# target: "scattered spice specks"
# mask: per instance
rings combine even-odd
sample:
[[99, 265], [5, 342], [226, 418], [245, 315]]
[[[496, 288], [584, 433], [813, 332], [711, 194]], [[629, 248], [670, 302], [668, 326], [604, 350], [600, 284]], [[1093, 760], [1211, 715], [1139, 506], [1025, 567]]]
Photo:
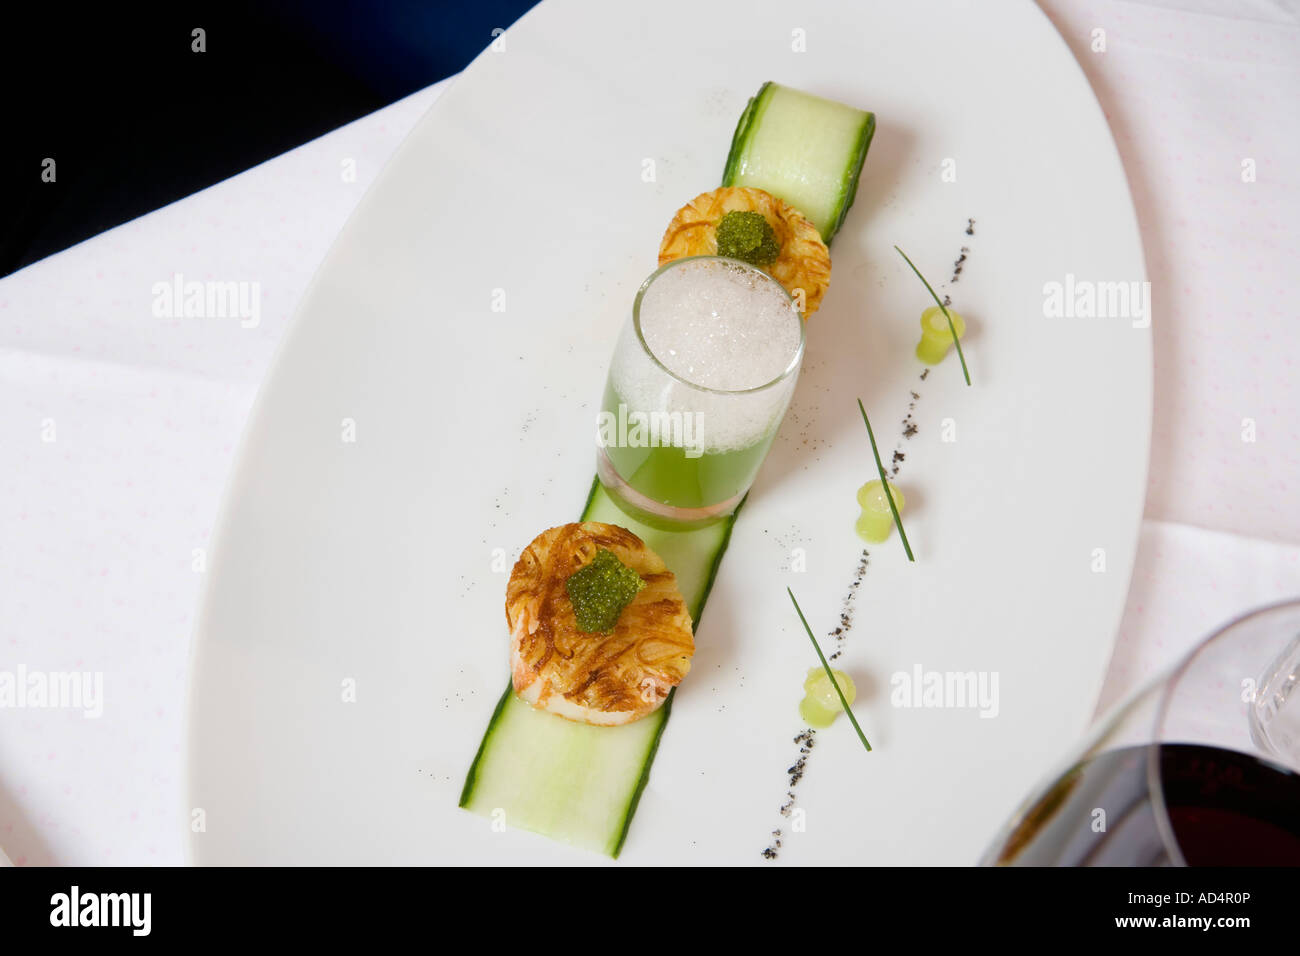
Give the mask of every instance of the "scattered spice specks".
[[[795, 789], [805, 773], [808, 757], [815, 744], [815, 730], [808, 728], [793, 738], [793, 742], [798, 746], [798, 757], [795, 763], [787, 769], [788, 779], [786, 799], [779, 811], [783, 817], [789, 817], [795, 803]], [[760, 853], [764, 858], [770, 860], [776, 859], [781, 845], [782, 832], [779, 828], [771, 832], [772, 842]]]
[[789, 817], [795, 802], [794, 790], [804, 775], [808, 757], [814, 747], [816, 730], [808, 728], [792, 739], [799, 747], [799, 756], [794, 765], [786, 769], [789, 776], [787, 801], [780, 809], [781, 816]]
[[841, 654], [843, 650], [843, 642], [853, 625], [854, 601], [858, 590], [869, 565], [869, 552], [864, 548], [860, 559], [842, 602], [839, 625], [828, 634], [835, 642], [833, 652], [828, 656], [828, 660], [836, 660]]
[[[839, 623], [828, 635], [835, 641], [835, 649], [828, 657], [828, 662], [837, 659], [842, 652], [844, 639], [852, 628], [854, 617], [854, 602], [869, 564], [869, 552], [864, 548], [842, 602]], [[798, 747], [798, 757], [795, 763], [787, 769], [788, 781], [784, 801], [777, 811], [784, 817], [789, 817], [796, 800], [795, 790], [806, 771], [808, 758], [814, 745], [815, 729], [806, 728], [792, 740]], [[781, 845], [781, 830], [773, 831], [773, 842], [762, 851], [762, 856], [770, 861], [776, 859]]]
[[[834, 649], [826, 658], [833, 662], [843, 654], [845, 639], [852, 628], [855, 599], [869, 565], [869, 551], [863, 549], [841, 606], [839, 624], [827, 635], [834, 640]], [[798, 756], [794, 764], [787, 769], [788, 781], [783, 803], [779, 808], [780, 816], [788, 818], [795, 806], [797, 786], [807, 772], [808, 760], [814, 745], [815, 729], [807, 728], [792, 740], [798, 747]], [[909, 440], [919, 432], [913, 415], [921, 396], [916, 390], [909, 390], [910, 398], [906, 415], [902, 422], [901, 438]], [[771, 843], [760, 853], [765, 860], [776, 860], [782, 845], [783, 831], [779, 828], [771, 831]], [[889, 478], [896, 478], [906, 457], [900, 445], [893, 450]], [[970, 254], [969, 246], [961, 246], [950, 283], [956, 282]], [[968, 218], [965, 235], [974, 236], [975, 219]], [[927, 367], [920, 372], [919, 381], [926, 381], [931, 368]], [[951, 306], [951, 298], [946, 294], [943, 299], [945, 307]], [[778, 538], [778, 545], [787, 546], [791, 541]]]
[[968, 247], [962, 246], [960, 252], [959, 257], [954, 263], [954, 272], [949, 282], [956, 283], [962, 271], [963, 265], [967, 258], [969, 251]]
[[786, 572], [795, 571], [795, 559], [798, 552], [806, 552], [809, 543], [798, 526], [794, 525], [788, 525], [783, 529], [763, 529], [763, 534], [769, 537], [783, 555], [783, 560], [778, 569]]
[[[904, 438], [909, 439], [913, 437], [919, 431], [912, 415], [920, 396], [915, 390], [910, 391], [911, 399], [908, 406], [908, 413], [902, 421], [902, 434]], [[893, 474], [895, 477], [897, 473], [897, 468], [895, 468]]]

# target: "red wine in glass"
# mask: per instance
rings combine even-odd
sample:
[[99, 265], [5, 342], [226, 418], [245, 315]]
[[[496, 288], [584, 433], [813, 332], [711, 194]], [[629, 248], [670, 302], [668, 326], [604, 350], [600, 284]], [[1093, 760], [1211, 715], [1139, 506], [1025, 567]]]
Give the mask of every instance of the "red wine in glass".
[[1300, 600], [1264, 608], [1241, 617], [1198, 645], [1178, 666], [1130, 699], [1099, 726], [1080, 756], [1018, 811], [981, 860], [986, 865], [1068, 866], [1300, 866], [1300, 694], [1291, 702], [1292, 691], [1300, 685]]

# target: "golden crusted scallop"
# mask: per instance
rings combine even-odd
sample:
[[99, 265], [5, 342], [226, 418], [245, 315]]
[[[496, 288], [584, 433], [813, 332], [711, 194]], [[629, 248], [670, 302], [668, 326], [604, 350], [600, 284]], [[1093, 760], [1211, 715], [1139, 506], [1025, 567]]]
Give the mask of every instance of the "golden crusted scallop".
[[716, 226], [726, 213], [734, 211], [755, 211], [761, 213], [772, 228], [780, 247], [780, 255], [766, 270], [797, 298], [799, 289], [803, 290], [805, 319], [818, 309], [829, 284], [831, 267], [829, 252], [815, 226], [796, 209], [766, 191], [750, 187], [721, 187], [696, 197], [680, 209], [668, 227], [661, 242], [658, 261], [661, 266], [674, 259], [695, 255], [713, 255], [717, 253]]
[[[621, 527], [598, 522], [564, 524], [541, 533], [528, 545], [515, 565], [507, 587], [506, 616], [511, 635], [511, 669], [515, 693], [531, 704], [569, 719], [600, 725], [623, 724], [647, 715], [660, 706], [669, 692], [688, 672], [694, 649], [691, 619], [672, 572], [635, 534]], [[570, 575], [591, 562], [599, 549], [606, 549], [639, 575], [645, 585], [622, 610], [612, 633], [581, 632], [565, 585]]]

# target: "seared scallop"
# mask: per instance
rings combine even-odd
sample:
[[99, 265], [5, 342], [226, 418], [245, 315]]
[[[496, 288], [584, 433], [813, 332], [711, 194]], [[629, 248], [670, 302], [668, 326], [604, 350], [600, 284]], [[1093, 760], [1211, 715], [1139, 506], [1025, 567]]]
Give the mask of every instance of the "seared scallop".
[[[688, 672], [694, 649], [691, 619], [672, 572], [636, 534], [618, 526], [596, 522], [566, 524], [543, 532], [528, 545], [515, 565], [507, 587], [506, 616], [511, 638], [510, 661], [515, 692], [530, 704], [569, 719], [599, 725], [621, 725], [653, 713]], [[601, 549], [611, 552], [622, 564], [636, 572], [644, 586], [631, 597], [608, 633], [581, 631], [567, 587], [569, 577], [591, 563]]]
[[751, 187], [722, 187], [697, 196], [678, 211], [661, 240], [658, 261], [661, 266], [674, 259], [697, 255], [713, 255], [717, 253], [717, 226], [728, 212], [759, 212], [772, 229], [780, 248], [776, 260], [763, 268], [776, 278], [797, 301], [802, 291], [802, 312], [805, 318], [817, 311], [829, 285], [831, 266], [829, 251], [815, 226], [798, 210], [764, 190]]

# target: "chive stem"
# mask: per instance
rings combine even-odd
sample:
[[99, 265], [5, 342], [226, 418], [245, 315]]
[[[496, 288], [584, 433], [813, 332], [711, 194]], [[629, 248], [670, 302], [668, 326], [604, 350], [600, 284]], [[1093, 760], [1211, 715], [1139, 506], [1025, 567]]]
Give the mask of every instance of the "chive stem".
[[824, 669], [834, 688], [847, 715], [865, 748], [869, 753], [872, 748], [854, 715], [809, 625], [791, 589], [787, 586], [787, 591], [793, 603], [797, 613], [814, 647]]
[[925, 286], [947, 319], [950, 331], [959, 357], [967, 387], [971, 386], [971, 380], [962, 348], [952, 318], [947, 309], [928, 282], [909, 258], [896, 244], [894, 247], [904, 259]]
[[890, 507], [891, 512], [909, 561], [916, 561], [909, 543], [887, 479], [879, 453], [873, 431], [860, 397], [858, 403], [861, 414], [867, 429], [873, 454], [884, 493]]

